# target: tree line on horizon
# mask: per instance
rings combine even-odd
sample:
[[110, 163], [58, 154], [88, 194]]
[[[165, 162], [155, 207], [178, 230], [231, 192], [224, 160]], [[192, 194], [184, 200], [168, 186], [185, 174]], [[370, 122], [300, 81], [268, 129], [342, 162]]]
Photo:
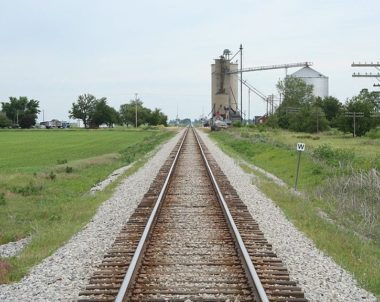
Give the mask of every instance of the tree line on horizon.
[[267, 124], [271, 127], [286, 129], [298, 132], [306, 132], [313, 133], [321, 131], [325, 131], [331, 128], [336, 128], [345, 133], [354, 133], [354, 128], [353, 115], [355, 112], [355, 135], [361, 136], [380, 125], [380, 94], [377, 92], [369, 92], [368, 89], [362, 89], [359, 94], [348, 99], [343, 103], [336, 98], [331, 96], [323, 98], [313, 96], [313, 86], [307, 84], [301, 79], [293, 77], [287, 77], [277, 83], [277, 89], [284, 97], [283, 101], [276, 110], [273, 115], [269, 116]]
[[[108, 105], [106, 96], [98, 99], [91, 94], [83, 94], [78, 97], [77, 101], [72, 103], [71, 109], [68, 116], [73, 119], [79, 119], [83, 121], [85, 128], [99, 128], [99, 126], [104, 124], [111, 128], [114, 124], [130, 126], [130, 125], [136, 125], [136, 108], [137, 110], [137, 126], [146, 124], [154, 126], [161, 125], [167, 126], [167, 117], [160, 109], [156, 108], [152, 110], [143, 106], [143, 102], [139, 99], [130, 101], [129, 103], [121, 105], [119, 111]], [[25, 97], [10, 97], [8, 102], [1, 102], [2, 108], [0, 112], [0, 128], [21, 128], [26, 129], [35, 126], [37, 122], [38, 114], [41, 112], [39, 108], [39, 101]]]

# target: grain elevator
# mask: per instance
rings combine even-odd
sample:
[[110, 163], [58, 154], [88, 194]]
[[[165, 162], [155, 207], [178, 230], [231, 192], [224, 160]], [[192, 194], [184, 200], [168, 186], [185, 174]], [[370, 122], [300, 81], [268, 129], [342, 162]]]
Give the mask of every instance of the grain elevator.
[[[227, 48], [223, 53], [211, 66], [212, 75], [211, 92], [212, 92], [211, 101], [212, 115], [214, 119], [218, 119], [230, 121], [240, 120], [240, 113], [238, 110], [238, 75], [236, 72], [238, 68], [238, 64], [230, 61], [230, 52]], [[230, 72], [235, 72], [232, 75]]]

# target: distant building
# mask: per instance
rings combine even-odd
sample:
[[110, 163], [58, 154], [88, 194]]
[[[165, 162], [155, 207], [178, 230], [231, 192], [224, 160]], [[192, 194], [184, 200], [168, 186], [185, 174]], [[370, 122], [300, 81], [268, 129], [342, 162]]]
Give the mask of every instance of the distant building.
[[294, 77], [302, 79], [305, 83], [309, 85], [313, 85], [313, 94], [318, 97], [318, 96], [322, 98], [327, 97], [329, 96], [328, 89], [328, 77], [315, 70], [308, 66], [297, 71], [289, 76]]
[[265, 124], [267, 122], [268, 118], [269, 117], [265, 114], [262, 116], [255, 116], [254, 119], [254, 124]]

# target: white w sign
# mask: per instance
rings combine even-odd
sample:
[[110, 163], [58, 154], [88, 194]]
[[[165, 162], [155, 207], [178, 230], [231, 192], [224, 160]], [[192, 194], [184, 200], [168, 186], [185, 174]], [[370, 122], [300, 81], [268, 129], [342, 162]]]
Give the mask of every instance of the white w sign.
[[305, 144], [303, 143], [297, 143], [297, 151], [305, 151]]

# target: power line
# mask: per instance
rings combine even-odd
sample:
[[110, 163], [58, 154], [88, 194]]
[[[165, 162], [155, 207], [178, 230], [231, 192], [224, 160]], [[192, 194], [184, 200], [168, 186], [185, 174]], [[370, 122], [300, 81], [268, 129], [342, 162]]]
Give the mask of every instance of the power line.
[[[358, 73], [353, 72], [352, 77], [357, 77], [372, 78], [376, 78], [380, 83], [380, 73], [374, 74], [372, 72], [363, 74], [358, 72]], [[354, 67], [372, 67], [380, 71], [380, 64], [379, 62], [375, 63], [362, 63], [358, 62], [360, 63], [352, 63], [351, 66]], [[373, 86], [376, 87], [380, 87], [380, 85], [376, 83], [374, 83]]]

